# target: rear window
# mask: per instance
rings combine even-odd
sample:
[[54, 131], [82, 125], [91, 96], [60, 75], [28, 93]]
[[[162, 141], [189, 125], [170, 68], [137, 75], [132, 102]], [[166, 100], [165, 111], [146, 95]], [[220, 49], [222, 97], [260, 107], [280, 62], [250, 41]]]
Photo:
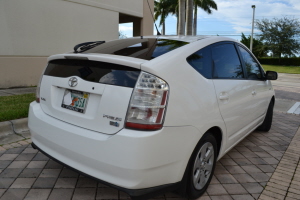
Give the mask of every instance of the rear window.
[[126, 39], [111, 41], [100, 45], [96, 47], [84, 52], [87, 53], [98, 53], [118, 55], [150, 60], [160, 56], [171, 51], [187, 44], [190, 44], [187, 42], [167, 39], [145, 38], [129, 38], [131, 39]]
[[211, 79], [212, 77], [212, 65], [211, 54], [211, 50], [210, 46], [208, 46], [198, 51], [191, 55], [187, 58], [187, 62], [197, 71], [203, 76], [208, 79]]
[[44, 75], [65, 78], [73, 76], [79, 77], [87, 81], [106, 84], [128, 87], [134, 87], [140, 73], [140, 70], [133, 68], [121, 65], [103, 62], [86, 60], [79, 60], [61, 59], [59, 60], [54, 60], [50, 61], [45, 71]]

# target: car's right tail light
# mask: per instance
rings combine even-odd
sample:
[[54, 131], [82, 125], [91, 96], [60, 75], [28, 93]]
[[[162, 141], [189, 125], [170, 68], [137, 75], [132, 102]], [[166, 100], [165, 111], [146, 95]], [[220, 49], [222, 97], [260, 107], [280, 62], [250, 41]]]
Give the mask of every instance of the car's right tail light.
[[161, 129], [163, 125], [164, 117], [165, 112], [168, 98], [169, 87], [167, 83], [163, 80], [151, 74], [142, 71], [133, 92], [130, 102], [129, 108], [127, 112], [126, 121], [125, 127], [128, 128], [146, 130], [156, 130]]

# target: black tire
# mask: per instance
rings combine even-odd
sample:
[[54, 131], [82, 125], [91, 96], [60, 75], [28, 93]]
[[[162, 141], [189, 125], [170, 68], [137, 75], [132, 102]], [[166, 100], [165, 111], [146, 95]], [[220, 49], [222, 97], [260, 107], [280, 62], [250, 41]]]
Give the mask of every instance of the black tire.
[[274, 103], [275, 102], [271, 101], [268, 108], [265, 118], [263, 122], [257, 129], [257, 130], [267, 132], [270, 130], [272, 123], [273, 113]]
[[[188, 170], [187, 177], [188, 175], [187, 181], [187, 185], [186, 191], [189, 198], [194, 199], [199, 198], [206, 190], [212, 178], [214, 171], [216, 163], [217, 155], [217, 143], [215, 138], [212, 134], [206, 133], [197, 145], [193, 153], [189, 162]], [[208, 160], [207, 164], [203, 164], [206, 163], [204, 158], [201, 163], [201, 155], [202, 157], [201, 150], [203, 153], [203, 151], [207, 153], [212, 150], [214, 151], [210, 153], [213, 158], [212, 158], [208, 156]], [[206, 169], [205, 167], [209, 168], [211, 163], [211, 170], [210, 172], [202, 169]], [[200, 176], [198, 181], [197, 175], [197, 174]], [[199, 165], [200, 163], [200, 167], [198, 167]], [[206, 176], [204, 175], [207, 174]]]

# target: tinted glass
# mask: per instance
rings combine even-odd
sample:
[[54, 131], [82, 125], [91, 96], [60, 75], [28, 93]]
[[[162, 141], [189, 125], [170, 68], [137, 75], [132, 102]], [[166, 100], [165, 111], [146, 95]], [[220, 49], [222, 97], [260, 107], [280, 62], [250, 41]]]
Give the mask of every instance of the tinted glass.
[[222, 45], [214, 46], [212, 49], [212, 53], [214, 65], [214, 70], [213, 75], [214, 73], [214, 78], [230, 78], [235, 79], [242, 78], [244, 77], [242, 67], [236, 50], [234, 45], [232, 44], [220, 44]]
[[259, 64], [256, 61], [249, 52], [242, 47], [239, 46], [240, 51], [245, 64], [245, 68], [249, 79], [255, 80], [260, 79], [262, 79], [262, 76]]
[[206, 78], [210, 79], [212, 76], [212, 66], [211, 53], [211, 49], [210, 47], [206, 47], [196, 52], [187, 58], [187, 62], [196, 70], [202, 75]]
[[138, 58], [148, 60], [150, 60], [160, 56], [184, 45], [188, 44], [188, 42], [179, 41], [175, 40], [164, 39], [148, 38], [140, 39], [142, 38], [129, 38], [131, 39], [126, 39], [111, 41], [100, 45], [96, 47], [84, 52], [87, 53], [98, 53], [118, 55]]
[[45, 75], [59, 77], [64, 78], [73, 76], [77, 76], [87, 81], [99, 83], [129, 87], [133, 88], [134, 87], [140, 73], [138, 69], [131, 68], [126, 66], [102, 62], [86, 60], [76, 60], [62, 59], [60, 60], [56, 60], [50, 61], [44, 74]]

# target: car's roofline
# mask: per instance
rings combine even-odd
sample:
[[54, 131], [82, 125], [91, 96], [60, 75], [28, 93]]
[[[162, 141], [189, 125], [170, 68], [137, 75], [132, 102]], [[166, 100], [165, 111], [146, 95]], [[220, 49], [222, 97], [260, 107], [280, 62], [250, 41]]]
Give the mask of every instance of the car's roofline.
[[186, 42], [191, 43], [204, 39], [211, 38], [217, 38], [225, 40], [233, 41], [237, 41], [233, 39], [228, 37], [218, 36], [214, 36], [200, 35], [194, 36], [176, 35], [162, 35], [154, 36], [156, 35], [152, 35], [150, 36], [140, 36], [128, 38], [123, 38], [126, 39], [134, 39], [143, 37], [144, 38], [151, 38], [164, 39], [175, 40], [182, 41]]
[[[106, 43], [112, 42], [116, 42], [122, 40], [126, 41], [127, 40], [148, 39], [158, 39], [175, 40], [185, 42], [189, 43], [177, 49], [187, 48], [188, 51], [190, 47], [195, 45], [195, 42], [201, 42], [198, 44], [203, 44], [204, 47], [205, 46], [210, 43], [214, 40], [217, 42], [227, 41], [236, 42], [240, 43], [239, 42], [231, 38], [219, 36], [194, 36], [172, 35], [160, 35], [158, 36], [153, 35], [149, 36], [142, 36], [119, 39], [109, 41]], [[75, 59], [82, 59], [82, 57], [90, 57], [87, 59], [93, 59], [98, 56], [102, 58], [102, 57], [106, 57], [110, 59], [124, 60], [125, 57], [128, 60], [140, 63], [150, 62], [154, 60], [156, 60], [161, 57], [165, 59], [165, 55], [162, 55], [154, 59], [150, 60], [136, 58], [128, 56], [113, 55], [104, 53], [100, 53], [88, 52], [91, 50], [87, 50], [86, 52], [80, 53], [69, 52], [62, 54], [53, 55], [48, 58], [48, 62], [52, 60], [59, 59], [66, 59], [65, 55], [66, 56], [70, 59], [70, 58]], [[168, 56], [176, 52], [176, 49], [169, 52], [168, 52], [166, 56]], [[197, 44], [197, 50], [202, 45], [198, 46]], [[119, 57], [121, 58], [123, 59], [119, 59]]]

